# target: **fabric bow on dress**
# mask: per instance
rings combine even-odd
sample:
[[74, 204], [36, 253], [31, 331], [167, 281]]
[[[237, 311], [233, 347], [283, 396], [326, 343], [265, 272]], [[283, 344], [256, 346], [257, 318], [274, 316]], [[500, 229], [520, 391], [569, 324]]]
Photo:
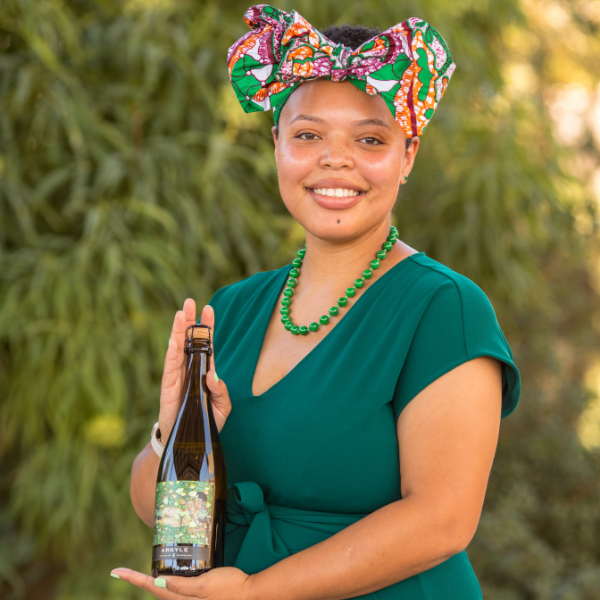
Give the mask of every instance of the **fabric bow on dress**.
[[[225, 565], [233, 565], [248, 574], [258, 573], [296, 552], [316, 544], [364, 517], [368, 514], [339, 514], [285, 507], [268, 504], [265, 500], [262, 488], [254, 480], [228, 485], [225, 554]], [[293, 540], [293, 547], [289, 545], [289, 540]]]
[[303, 82], [321, 77], [337, 82], [347, 80], [370, 95], [381, 95], [395, 119], [408, 137], [419, 136], [424, 132], [447, 87], [455, 66], [445, 41], [436, 29], [425, 21], [414, 17], [392, 27], [372, 38], [355, 49], [331, 41], [294, 10], [290, 13], [265, 4], [249, 7], [244, 17], [251, 30], [230, 47], [228, 53], [229, 76], [238, 99], [245, 113], [273, 109], [276, 125], [281, 108], [292, 92]]

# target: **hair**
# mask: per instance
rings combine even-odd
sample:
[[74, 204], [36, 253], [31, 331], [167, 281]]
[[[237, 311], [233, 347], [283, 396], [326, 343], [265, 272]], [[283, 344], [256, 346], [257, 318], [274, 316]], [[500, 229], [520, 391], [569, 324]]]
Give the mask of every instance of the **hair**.
[[[358, 25], [354, 26], [347, 24], [341, 25], [332, 25], [320, 32], [327, 38], [336, 43], [340, 43], [353, 49], [354, 50], [370, 39], [382, 32], [377, 28], [369, 28]], [[412, 142], [412, 138], [406, 138], [406, 149], [409, 148]], [[275, 128], [275, 135], [278, 136], [278, 125]]]

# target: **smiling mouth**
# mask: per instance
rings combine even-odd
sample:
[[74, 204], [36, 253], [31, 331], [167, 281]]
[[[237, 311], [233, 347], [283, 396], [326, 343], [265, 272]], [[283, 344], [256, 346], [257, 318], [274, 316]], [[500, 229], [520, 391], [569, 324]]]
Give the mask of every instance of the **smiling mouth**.
[[332, 197], [342, 198], [349, 197], [355, 197], [365, 193], [361, 191], [351, 189], [343, 188], [306, 188], [315, 193], [323, 196]]

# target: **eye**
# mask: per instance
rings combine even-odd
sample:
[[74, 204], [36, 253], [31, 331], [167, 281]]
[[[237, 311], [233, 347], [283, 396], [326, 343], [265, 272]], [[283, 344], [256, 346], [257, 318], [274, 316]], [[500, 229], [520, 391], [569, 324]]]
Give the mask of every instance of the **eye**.
[[[303, 132], [296, 136], [297, 138], [302, 139], [306, 141], [310, 141], [319, 137], [315, 134], [310, 132]], [[302, 136], [314, 136], [311, 138], [306, 138]]]
[[364, 139], [363, 137], [360, 141], [368, 140], [367, 145], [373, 145], [371, 146], [377, 145], [381, 145], [382, 143], [381, 141], [374, 137], [365, 137]]

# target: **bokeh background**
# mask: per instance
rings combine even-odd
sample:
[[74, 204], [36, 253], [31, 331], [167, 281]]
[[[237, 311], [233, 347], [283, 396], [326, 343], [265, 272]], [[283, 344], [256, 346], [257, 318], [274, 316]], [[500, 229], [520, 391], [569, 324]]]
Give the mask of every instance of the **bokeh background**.
[[[0, 598], [36, 600], [134, 600], [150, 596], [108, 576], [117, 565], [149, 571], [151, 532], [135, 515], [128, 496], [129, 469], [157, 417], [160, 376], [173, 316], [188, 295], [202, 306], [219, 287], [290, 262], [304, 238], [279, 198], [270, 134], [271, 114], [243, 114], [227, 81], [226, 48], [249, 29], [241, 18], [250, 3], [232, 0], [0, 0]], [[289, 11], [294, 8], [319, 28], [347, 22], [386, 28], [413, 15], [425, 18], [445, 35], [458, 68], [420, 148], [418, 160], [393, 217], [402, 240], [475, 281], [490, 297], [521, 371], [523, 384], [520, 407], [504, 422], [479, 529], [468, 550], [487, 600], [595, 600], [600, 597], [600, 399], [600, 256], [597, 207], [600, 197], [600, 0], [371, 0], [281, 0], [274, 5]]]

